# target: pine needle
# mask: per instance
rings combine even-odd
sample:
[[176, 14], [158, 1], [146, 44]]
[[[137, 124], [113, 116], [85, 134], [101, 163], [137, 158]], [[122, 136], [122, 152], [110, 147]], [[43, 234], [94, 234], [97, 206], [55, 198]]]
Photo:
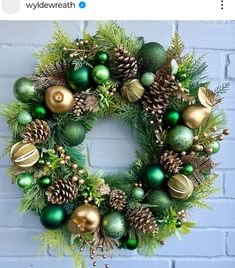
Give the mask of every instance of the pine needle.
[[179, 33], [177, 32], [175, 32], [171, 41], [170, 48], [168, 49], [168, 53], [169, 57], [174, 59], [179, 60], [184, 49], [184, 44], [181, 38]]

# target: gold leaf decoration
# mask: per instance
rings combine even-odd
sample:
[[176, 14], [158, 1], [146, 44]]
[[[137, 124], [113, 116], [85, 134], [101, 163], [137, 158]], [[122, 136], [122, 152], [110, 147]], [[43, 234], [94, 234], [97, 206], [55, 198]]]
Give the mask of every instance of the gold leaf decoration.
[[214, 106], [220, 102], [221, 101], [216, 98], [216, 94], [212, 91], [209, 89], [205, 87], [201, 87], [200, 89], [199, 87], [198, 93], [198, 97], [200, 101], [203, 106], [209, 108], [209, 107], [213, 107]]

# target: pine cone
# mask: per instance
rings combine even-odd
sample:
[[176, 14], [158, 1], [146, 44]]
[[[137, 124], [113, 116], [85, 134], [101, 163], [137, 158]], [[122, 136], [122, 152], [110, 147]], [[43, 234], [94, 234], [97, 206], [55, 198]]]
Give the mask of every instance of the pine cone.
[[109, 205], [113, 208], [119, 211], [123, 210], [124, 209], [127, 202], [126, 199], [126, 194], [121, 190], [115, 189], [111, 191], [109, 197]]
[[81, 93], [76, 93], [74, 96], [74, 101], [73, 114], [77, 116], [81, 116], [84, 112], [88, 111], [89, 112], [96, 112], [99, 108], [98, 100], [96, 95], [94, 94], [90, 94], [83, 92]]
[[57, 180], [47, 189], [46, 194], [48, 202], [53, 203], [51, 204], [56, 204], [60, 205], [71, 202], [77, 197], [78, 191], [76, 183], [75, 183], [68, 179], [60, 179], [58, 180]]
[[140, 207], [135, 209], [130, 213], [129, 220], [130, 225], [141, 232], [146, 233], [155, 233], [158, 231], [158, 227], [154, 217], [152, 213], [149, 208], [144, 207]]
[[123, 45], [119, 45], [114, 49], [115, 51], [115, 55], [117, 63], [117, 70], [120, 78], [124, 80], [129, 79], [136, 78], [138, 70], [138, 66], [137, 61], [128, 51], [124, 49]]
[[160, 158], [160, 163], [164, 168], [166, 170], [172, 173], [179, 173], [182, 168], [183, 162], [178, 156], [178, 153], [171, 151], [167, 150]]
[[35, 119], [31, 124], [27, 126], [25, 131], [22, 135], [23, 141], [21, 142], [26, 143], [34, 143], [32, 144], [42, 143], [48, 140], [50, 136], [50, 129], [47, 123], [48, 122], [42, 121], [44, 120]]

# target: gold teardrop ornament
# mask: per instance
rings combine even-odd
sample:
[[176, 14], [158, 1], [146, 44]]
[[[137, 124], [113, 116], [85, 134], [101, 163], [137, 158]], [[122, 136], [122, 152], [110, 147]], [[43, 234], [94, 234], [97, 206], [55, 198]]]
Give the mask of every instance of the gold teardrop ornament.
[[33, 166], [39, 159], [39, 152], [35, 145], [34, 145], [30, 143], [25, 144], [21, 142], [19, 142], [12, 146], [10, 153], [10, 156], [13, 163], [20, 167], [24, 167], [25, 168]]
[[140, 81], [137, 79], [131, 79], [133, 80], [128, 80], [124, 82], [121, 88], [121, 90], [122, 96], [130, 102], [132, 103], [136, 102], [141, 99], [144, 94], [145, 89], [144, 88]]

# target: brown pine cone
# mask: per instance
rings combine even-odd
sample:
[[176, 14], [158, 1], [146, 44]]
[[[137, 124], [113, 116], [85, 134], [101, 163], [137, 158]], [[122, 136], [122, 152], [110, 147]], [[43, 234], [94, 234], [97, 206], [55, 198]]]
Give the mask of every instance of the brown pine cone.
[[113, 208], [119, 211], [123, 210], [124, 209], [127, 202], [126, 199], [126, 194], [121, 190], [115, 189], [111, 191], [109, 195], [109, 205]]
[[25, 131], [22, 135], [23, 141], [21, 142], [26, 143], [34, 143], [32, 144], [42, 143], [48, 140], [50, 136], [50, 129], [46, 121], [35, 119], [31, 124], [27, 126]]
[[73, 114], [77, 116], [81, 116], [84, 112], [96, 112], [99, 108], [98, 99], [96, 95], [97, 94], [91, 94], [83, 92], [79, 93], [76, 93], [74, 96], [74, 101]]
[[47, 189], [46, 194], [48, 202], [52, 203], [53, 204], [57, 204], [59, 205], [71, 202], [75, 199], [76, 199], [78, 192], [77, 184], [68, 179], [60, 179], [58, 180], [57, 180]]
[[167, 150], [167, 151], [163, 152], [165, 153], [160, 157], [160, 164], [163, 166], [165, 170], [170, 172], [173, 173], [179, 173], [182, 168], [183, 162], [178, 156], [179, 156], [179, 154], [175, 152]]

